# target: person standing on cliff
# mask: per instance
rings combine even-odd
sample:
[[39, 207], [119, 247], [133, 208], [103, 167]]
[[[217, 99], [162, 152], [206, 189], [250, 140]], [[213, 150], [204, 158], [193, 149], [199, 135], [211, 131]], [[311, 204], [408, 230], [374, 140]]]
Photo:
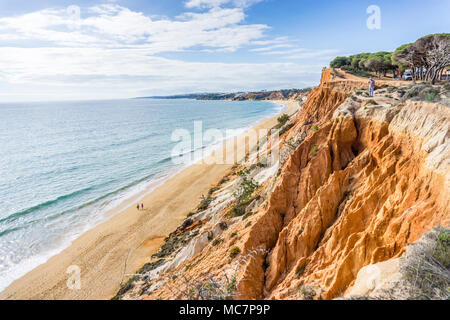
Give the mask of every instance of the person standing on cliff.
[[369, 96], [372, 97], [373, 97], [374, 94], [375, 82], [373, 78], [374, 77], [371, 77], [368, 83], [369, 83]]

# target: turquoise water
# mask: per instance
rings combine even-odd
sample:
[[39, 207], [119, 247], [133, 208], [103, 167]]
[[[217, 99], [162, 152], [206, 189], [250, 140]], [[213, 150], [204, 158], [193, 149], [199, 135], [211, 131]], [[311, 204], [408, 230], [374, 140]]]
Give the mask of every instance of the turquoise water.
[[[82, 233], [105, 220], [105, 214], [108, 210], [119, 207], [126, 199], [141, 193], [162, 181], [182, 167], [171, 160], [171, 151], [178, 142], [172, 141], [171, 136], [174, 129], [194, 130], [194, 121], [203, 120], [203, 130], [213, 129], [238, 129], [242, 131], [265, 118], [280, 112], [282, 106], [267, 102], [202, 101], [190, 100], [116, 100], [111, 101], [32, 103], [0, 104], [0, 144], [2, 153], [0, 164], [0, 291], [12, 282], [66, 247]], [[204, 152], [211, 152], [211, 144]]]

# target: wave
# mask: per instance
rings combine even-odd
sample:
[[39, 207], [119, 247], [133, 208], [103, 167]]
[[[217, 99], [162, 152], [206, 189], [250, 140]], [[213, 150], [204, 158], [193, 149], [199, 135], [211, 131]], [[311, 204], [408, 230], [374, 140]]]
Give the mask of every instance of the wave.
[[87, 191], [91, 190], [95, 187], [87, 187], [59, 197], [55, 199], [46, 201], [37, 205], [28, 208], [17, 212], [12, 214], [5, 218], [0, 219], [0, 223], [14, 221], [30, 213], [40, 209], [48, 207], [68, 198], [84, 193]]
[[181, 156], [192, 154], [200, 150], [205, 149], [211, 145], [207, 145], [209, 146], [204, 146], [198, 147], [194, 149], [189, 150], [185, 152], [180, 153], [180, 154], [165, 158], [166, 159], [160, 160], [163, 162], [167, 161], [165, 160], [170, 160], [175, 157], [183, 157]]
[[8, 229], [5, 230], [0, 232], [0, 237], [6, 235], [15, 231], [17, 231], [21, 229], [20, 227], [17, 227]]
[[[52, 220], [61, 216], [78, 211], [99, 202], [112, 196], [117, 195], [124, 191], [129, 189], [141, 183], [149, 180], [156, 175], [153, 173], [142, 177], [144, 178], [137, 179], [121, 187], [93, 199], [73, 208], [47, 216], [45, 218], [29, 221], [28, 224], [38, 221], [45, 221]], [[101, 185], [96, 185], [85, 188], [76, 191], [59, 197], [55, 199], [47, 201], [23, 210], [17, 212], [5, 218], [0, 219], [0, 223], [4, 223], [6, 222], [10, 223], [15, 221], [38, 210], [46, 208], [56, 204], [69, 198], [77, 196], [98, 188]], [[22, 228], [17, 226], [12, 229], [7, 229], [1, 232], [0, 231], [0, 236]]]

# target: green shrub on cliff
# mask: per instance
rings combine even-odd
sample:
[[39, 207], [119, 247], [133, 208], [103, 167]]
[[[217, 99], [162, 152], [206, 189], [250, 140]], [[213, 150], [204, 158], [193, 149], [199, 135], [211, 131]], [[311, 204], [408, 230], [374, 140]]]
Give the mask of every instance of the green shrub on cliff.
[[316, 145], [312, 147], [311, 148], [310, 153], [313, 157], [314, 156], [318, 153], [319, 149], [320, 148]]
[[277, 118], [279, 119], [277, 119], [280, 126], [280, 127], [284, 125], [289, 119], [289, 116], [287, 114], [283, 114], [279, 117]]
[[436, 92], [431, 92], [427, 94], [426, 99], [428, 101], [433, 101], [436, 97]]
[[216, 239], [212, 242], [212, 246], [214, 246], [214, 247], [218, 245], [224, 241], [222, 238], [218, 238]]
[[217, 186], [212, 188], [208, 191], [208, 195], [212, 195], [213, 194], [217, 191], [220, 190], [220, 187]]
[[364, 106], [373, 105], [378, 105], [378, 104], [375, 100], [371, 99], [369, 100], [364, 103]]
[[200, 212], [205, 210], [209, 207], [210, 203], [215, 199], [210, 196], [209, 195], [206, 199], [202, 200], [197, 209], [199, 213]]
[[183, 295], [182, 299], [193, 300], [232, 300], [235, 292], [237, 288], [237, 275], [233, 274], [230, 278], [228, 275], [224, 274], [223, 276], [213, 277], [210, 276], [205, 279], [199, 280], [191, 278], [184, 276], [186, 285], [186, 288], [181, 292]]
[[250, 212], [246, 213], [243, 217], [242, 220], [244, 220], [254, 215], [256, 213], [252, 212]]
[[241, 182], [239, 189], [234, 194], [237, 200], [236, 205], [229, 211], [229, 216], [234, 217], [242, 216], [245, 214], [246, 208], [253, 200], [252, 196], [254, 192], [259, 186], [257, 182], [244, 176]]
[[251, 179], [244, 177], [242, 182], [241, 183], [240, 188], [237, 194], [239, 198], [243, 201], [246, 201], [250, 199], [254, 191], [259, 187], [258, 183]]
[[403, 97], [403, 100], [412, 99], [410, 100], [421, 101], [435, 101], [439, 97], [440, 91], [441, 91], [439, 87], [433, 87], [432, 85], [423, 83], [416, 85], [412, 85]]
[[294, 126], [294, 124], [290, 123], [292, 124], [289, 124], [281, 129], [279, 133], [279, 136], [281, 136]]
[[237, 246], [233, 247], [230, 251], [230, 255], [229, 253], [230, 258], [234, 259], [235, 257], [241, 253], [241, 249], [238, 247]]

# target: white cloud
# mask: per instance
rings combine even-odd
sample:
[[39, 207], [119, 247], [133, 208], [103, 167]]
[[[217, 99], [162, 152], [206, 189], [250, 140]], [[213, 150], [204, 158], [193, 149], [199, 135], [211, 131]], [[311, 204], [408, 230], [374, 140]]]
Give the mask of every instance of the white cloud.
[[286, 48], [291, 48], [295, 46], [292, 44], [284, 43], [286, 44], [275, 44], [270, 46], [257, 48], [249, 50], [252, 52], [269, 52], [267, 51], [273, 52], [273, 49]]
[[221, 63], [186, 62], [179, 60], [169, 59], [147, 55], [145, 50], [125, 49], [79, 48], [17, 48], [8, 47], [0, 49], [0, 61], [4, 62], [2, 70], [3, 76], [14, 82], [20, 83], [33, 81], [48, 82], [48, 84], [59, 84], [52, 82], [52, 78], [58, 79], [62, 76], [88, 77], [94, 80], [99, 79], [124, 75], [136, 77], [159, 77], [167, 80], [176, 77], [183, 77], [197, 80], [214, 77], [219, 78], [226, 78], [230, 75], [238, 73], [246, 78], [258, 77], [279, 68], [280, 72], [287, 72], [291, 67], [296, 74], [300, 71], [311, 71], [315, 69], [308, 66], [304, 67], [291, 63], [267, 63], [263, 64], [241, 63], [228, 64]]
[[[322, 59], [326, 59], [330, 58], [330, 55], [334, 55], [340, 52], [340, 50], [333, 49], [329, 49], [315, 50], [303, 48], [296, 47], [295, 45], [285, 44], [278, 44], [249, 50], [263, 55], [272, 56], [276, 56], [283, 59], [295, 59], [299, 60], [304, 59], [311, 59], [315, 58]], [[286, 47], [288, 49], [282, 49]], [[274, 50], [279, 49], [281, 50]]]
[[273, 57], [279, 59], [289, 59], [293, 60], [314, 59], [318, 59], [322, 60], [327, 59], [331, 60], [334, 57], [329, 57], [340, 52], [340, 50], [332, 49], [309, 49], [300, 47], [296, 42], [286, 37], [279, 37], [274, 39], [268, 40], [257, 40], [252, 42], [253, 45], [258, 45], [259, 47], [250, 49], [249, 51], [264, 56]]
[[230, 91], [245, 89], [252, 90], [299, 87], [309, 86], [319, 79], [320, 65], [304, 66], [293, 63], [215, 63], [189, 62], [146, 55], [145, 50], [129, 49], [75, 48], [1, 48], [0, 59], [3, 65], [0, 74], [0, 78], [18, 86], [38, 83], [42, 88], [40, 94], [47, 92], [49, 97], [55, 94], [60, 95], [64, 88], [82, 88], [84, 99], [93, 96], [98, 98], [129, 97], [147, 95], [174, 94], [183, 92]]
[[284, 58], [289, 59], [307, 59], [318, 58], [324, 60], [330, 60], [333, 58], [329, 55], [334, 55], [340, 52], [340, 50], [332, 49], [326, 49], [322, 50], [304, 50], [290, 54], [284, 56]]
[[185, 6], [188, 8], [208, 7], [215, 7], [220, 6], [226, 3], [230, 2], [230, 0], [190, 0], [185, 3]]
[[189, 0], [185, 2], [185, 6], [188, 8], [212, 8], [221, 6], [226, 4], [230, 4], [230, 3], [235, 6], [244, 8], [252, 5], [259, 2], [264, 1], [262, 0]]
[[244, 47], [250, 47], [255, 54], [277, 57], [278, 51], [288, 58], [296, 54], [314, 54], [307, 51], [303, 52], [287, 37], [270, 38], [264, 33], [271, 28], [263, 24], [246, 24], [244, 7], [257, 1], [203, 1], [191, 0], [191, 5], [198, 8], [209, 7], [196, 12], [187, 12], [174, 18], [148, 16], [116, 4], [106, 4], [81, 9], [79, 17], [76, 10], [58, 9], [47, 9], [17, 16], [0, 18], [0, 85], [9, 90], [2, 90], [0, 97], [3, 101], [16, 95], [17, 99], [29, 100], [38, 97], [44, 99], [73, 98], [110, 98], [181, 93], [185, 92], [251, 90], [309, 86], [319, 79], [320, 65], [305, 66], [285, 60], [281, 63], [273, 62], [249, 63], [189, 62], [174, 58], [170, 59], [157, 56], [167, 52], [232, 52]]
[[[16, 17], [0, 18], [0, 41], [27, 40], [49, 42], [55, 45], [68, 46], [102, 46], [115, 47], [134, 46], [147, 48], [149, 53], [154, 53], [172, 51], [178, 51], [196, 46], [235, 50], [254, 40], [263, 38], [268, 26], [259, 24], [243, 24], [245, 16], [242, 8], [213, 8], [203, 13], [186, 13], [173, 20], [166, 19], [154, 20], [140, 12], [133, 11], [124, 7], [111, 4], [91, 7], [81, 13], [80, 19], [75, 19], [64, 9], [47, 9]], [[83, 13], [88, 13], [85, 17]]]

